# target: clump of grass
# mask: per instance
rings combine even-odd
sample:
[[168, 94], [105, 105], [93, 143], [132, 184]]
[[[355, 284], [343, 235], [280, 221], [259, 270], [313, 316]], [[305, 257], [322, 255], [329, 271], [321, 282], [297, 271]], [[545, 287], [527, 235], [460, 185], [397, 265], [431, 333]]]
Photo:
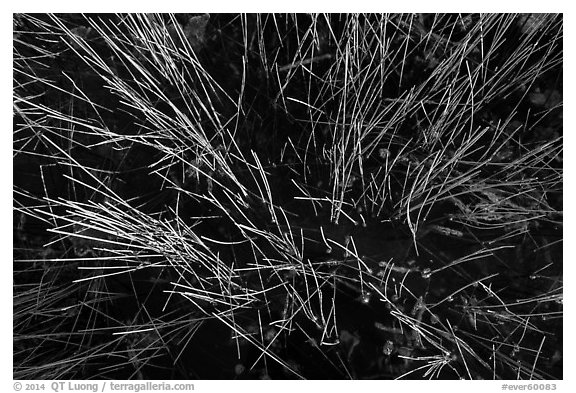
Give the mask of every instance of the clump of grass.
[[562, 17], [555, 15], [180, 15], [134, 14], [126, 15], [14, 15], [14, 163], [23, 180], [14, 184], [15, 235], [14, 302], [15, 378], [467, 378], [562, 378], [562, 199]]

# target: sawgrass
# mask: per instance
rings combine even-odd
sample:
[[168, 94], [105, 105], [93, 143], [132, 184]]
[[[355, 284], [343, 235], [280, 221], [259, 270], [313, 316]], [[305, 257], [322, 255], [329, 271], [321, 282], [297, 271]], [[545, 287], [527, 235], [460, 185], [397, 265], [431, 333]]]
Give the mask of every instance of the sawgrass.
[[[558, 251], [562, 233], [562, 160], [561, 99], [551, 94], [561, 90], [562, 17], [554, 15], [210, 15], [14, 15], [14, 161], [27, 181], [15, 181], [14, 352], [15, 379], [104, 378], [466, 378], [548, 379], [561, 377], [562, 261]], [[218, 325], [229, 341], [225, 348], [215, 345], [221, 338], [213, 327]]]

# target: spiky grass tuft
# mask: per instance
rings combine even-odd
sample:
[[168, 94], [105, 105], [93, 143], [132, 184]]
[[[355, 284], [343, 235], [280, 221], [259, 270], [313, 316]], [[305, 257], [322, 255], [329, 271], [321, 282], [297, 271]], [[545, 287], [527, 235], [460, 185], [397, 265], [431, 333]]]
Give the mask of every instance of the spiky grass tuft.
[[313, 378], [502, 378], [541, 379], [561, 377], [562, 240], [562, 17], [555, 15], [129, 15], [14, 15], [14, 163], [18, 174], [14, 187], [15, 232], [14, 301], [15, 378]]

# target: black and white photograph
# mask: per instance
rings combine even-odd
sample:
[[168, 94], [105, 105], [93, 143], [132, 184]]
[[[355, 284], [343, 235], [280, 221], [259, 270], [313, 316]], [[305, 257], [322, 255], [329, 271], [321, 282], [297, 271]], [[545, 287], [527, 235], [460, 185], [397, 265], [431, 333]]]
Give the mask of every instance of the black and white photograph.
[[12, 380], [76, 381], [60, 391], [80, 391], [92, 381], [181, 381], [183, 391], [192, 391], [197, 380], [439, 380], [540, 381], [537, 390], [553, 390], [564, 379], [563, 294], [563, 13], [222, 13], [131, 13], [13, 13], [12, 166], [13, 271], [12, 278]]

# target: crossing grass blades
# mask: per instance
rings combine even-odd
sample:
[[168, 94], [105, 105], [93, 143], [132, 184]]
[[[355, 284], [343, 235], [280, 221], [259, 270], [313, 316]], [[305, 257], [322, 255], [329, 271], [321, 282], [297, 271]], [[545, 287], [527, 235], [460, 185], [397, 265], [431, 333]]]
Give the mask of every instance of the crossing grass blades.
[[220, 378], [545, 379], [562, 378], [562, 16], [541, 14], [257, 15], [134, 14], [124, 15], [13, 15], [14, 232], [14, 379], [165, 379]]

